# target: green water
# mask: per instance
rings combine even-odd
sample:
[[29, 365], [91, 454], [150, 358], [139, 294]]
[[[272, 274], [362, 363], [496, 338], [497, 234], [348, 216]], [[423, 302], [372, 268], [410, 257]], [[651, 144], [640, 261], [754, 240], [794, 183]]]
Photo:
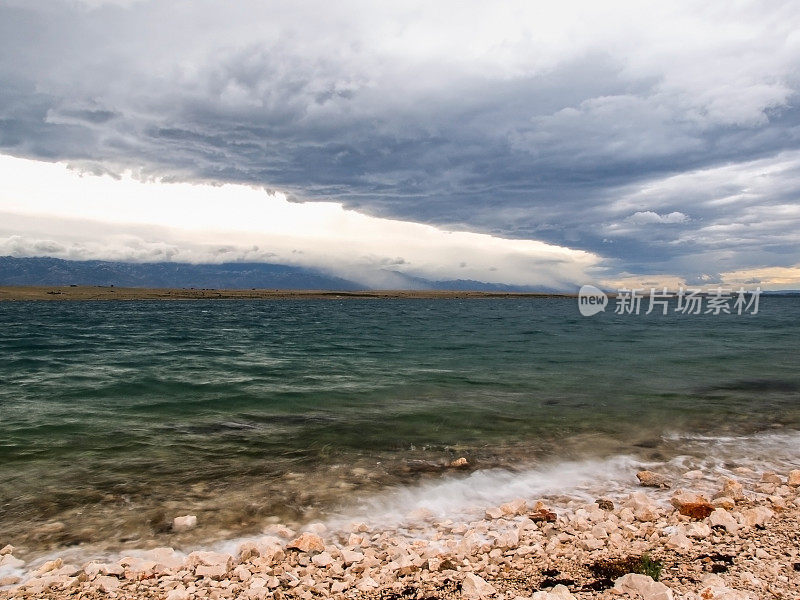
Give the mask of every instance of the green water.
[[[721, 435], [800, 428], [800, 297], [763, 297], [759, 315], [580, 316], [574, 299], [369, 300], [133, 302], [25, 302], [0, 304], [0, 529], [8, 539], [31, 549], [109, 540], [142, 544], [166, 535], [162, 520], [189, 510], [205, 514], [200, 534], [235, 533], [255, 527], [271, 516], [298, 518], [319, 513], [346, 498], [442, 473], [418, 466], [439, 465], [464, 455], [475, 469], [632, 451], [658, 454], [661, 436], [676, 432]], [[36, 527], [53, 522], [65, 523], [60, 531], [35, 533]]]

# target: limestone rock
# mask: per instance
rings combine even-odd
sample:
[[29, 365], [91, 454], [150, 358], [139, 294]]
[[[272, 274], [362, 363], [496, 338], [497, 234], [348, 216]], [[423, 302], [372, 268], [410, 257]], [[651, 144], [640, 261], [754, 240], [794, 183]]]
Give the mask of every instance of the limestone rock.
[[296, 549], [302, 552], [323, 552], [325, 548], [324, 542], [320, 536], [309, 532], [301, 534], [301, 535], [287, 544], [287, 549]]
[[637, 473], [636, 475], [641, 485], [647, 487], [666, 488], [670, 488], [670, 483], [664, 476], [647, 470], [644, 470]]
[[673, 600], [673, 594], [672, 590], [662, 583], [654, 581], [652, 578], [646, 575], [629, 573], [619, 578], [615, 581], [614, 590], [623, 593], [627, 593], [635, 598], [639, 598], [642, 600]]
[[324, 551], [312, 557], [312, 563], [319, 567], [327, 567], [333, 564], [333, 558], [328, 552]]
[[533, 594], [530, 600], [575, 600], [575, 596], [569, 592], [568, 588], [561, 584], [560, 584], [547, 591], [539, 591]]
[[716, 497], [712, 500], [712, 505], [716, 508], [723, 508], [727, 510], [733, 509], [736, 505], [734, 499], [730, 497], [726, 496], [722, 496]]
[[714, 506], [709, 502], [707, 498], [701, 495], [682, 492], [678, 492], [670, 500], [671, 504], [683, 515], [698, 520], [708, 517], [714, 510]]
[[468, 573], [464, 578], [462, 582], [462, 593], [465, 598], [476, 599], [488, 598], [496, 594], [497, 590], [490, 584], [481, 577], [473, 573]]
[[0, 556], [2, 556], [12, 554], [15, 549], [14, 547], [9, 544], [0, 549]]
[[800, 469], [796, 469], [789, 472], [788, 477], [788, 485], [792, 487], [800, 487]]
[[773, 518], [774, 512], [769, 508], [762, 506], [758, 506], [753, 508], [743, 511], [743, 516], [747, 525], [751, 527], [763, 527], [767, 522]]
[[728, 497], [734, 500], [739, 500], [744, 499], [743, 485], [733, 478], [724, 478], [722, 487], [719, 492], [713, 498]]
[[741, 528], [738, 522], [727, 510], [720, 508], [714, 510], [708, 518], [709, 525], [712, 527], [722, 527], [729, 533], [734, 534]]
[[604, 498], [600, 498], [595, 501], [599, 508], [605, 511], [613, 511], [615, 507], [613, 501]]
[[173, 519], [172, 527], [173, 531], [178, 532], [182, 532], [190, 530], [197, 526], [197, 517], [194, 515], [186, 515], [184, 516], [178, 516]]
[[704, 539], [708, 537], [712, 534], [711, 528], [708, 524], [700, 522], [693, 522], [685, 527], [685, 535], [691, 538], [698, 539]]
[[231, 555], [224, 553], [209, 551], [196, 551], [189, 554], [186, 563], [188, 567], [205, 566], [224, 566], [227, 571], [232, 565], [233, 559]]
[[527, 502], [523, 499], [515, 499], [507, 503], [503, 504], [499, 507], [503, 514], [508, 516], [512, 516], [523, 515], [527, 510]]
[[351, 551], [346, 549], [341, 550], [342, 559], [346, 567], [352, 565], [350, 564], [358, 563], [364, 560], [365, 556], [362, 552]]
[[485, 510], [485, 518], [494, 520], [494, 519], [501, 519], [504, 515], [503, 511], [498, 507], [493, 507]]

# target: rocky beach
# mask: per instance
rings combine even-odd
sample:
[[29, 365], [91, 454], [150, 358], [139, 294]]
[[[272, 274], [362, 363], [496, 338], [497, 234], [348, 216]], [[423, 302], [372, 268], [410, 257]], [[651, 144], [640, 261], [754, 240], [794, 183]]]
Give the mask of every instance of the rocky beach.
[[[588, 502], [570, 497], [513, 498], [498, 506], [475, 507], [470, 518], [442, 520], [423, 508], [414, 511], [402, 522], [380, 527], [356, 520], [345, 525], [319, 522], [294, 529], [282, 524], [268, 524], [259, 536], [183, 553], [167, 547], [132, 552], [125, 556], [73, 565], [59, 556], [29, 564], [15, 557], [12, 545], [0, 549], [0, 599], [76, 598], [246, 599], [383, 598], [398, 600], [449, 598], [508, 600], [522, 599], [557, 600], [600, 598], [723, 600], [791, 599], [800, 597], [800, 469], [782, 473], [737, 467], [718, 474], [695, 469], [678, 474], [653, 469], [636, 473], [640, 488]], [[172, 526], [177, 529], [196, 527], [194, 515], [177, 515]]]

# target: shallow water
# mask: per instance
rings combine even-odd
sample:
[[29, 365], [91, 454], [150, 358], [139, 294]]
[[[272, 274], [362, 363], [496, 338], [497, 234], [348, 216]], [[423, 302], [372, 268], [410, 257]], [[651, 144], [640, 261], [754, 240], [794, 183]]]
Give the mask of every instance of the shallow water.
[[[77, 544], [98, 544], [104, 547], [178, 545], [249, 534], [271, 520], [306, 520], [356, 511], [378, 513], [376, 502], [413, 493], [422, 507], [438, 487], [469, 479], [475, 490], [517, 485], [520, 473], [556, 473], [563, 464], [628, 464], [674, 459], [703, 436], [715, 440], [773, 431], [791, 433], [800, 428], [800, 374], [798, 370], [800, 298], [766, 296], [758, 315], [580, 316], [574, 299], [369, 300], [25, 303], [0, 303], [0, 543], [12, 542], [31, 554]], [[163, 526], [171, 517], [192, 512], [200, 517], [201, 527], [189, 534], [173, 535]], [[439, 467], [462, 455], [472, 463], [469, 471], [455, 472]], [[608, 480], [623, 471], [587, 470], [588, 477]], [[753, 459], [735, 443], [727, 460]], [[483, 487], [476, 484], [491, 473], [507, 473]], [[547, 490], [566, 483], [551, 477]], [[796, 455], [790, 442], [784, 462]]]

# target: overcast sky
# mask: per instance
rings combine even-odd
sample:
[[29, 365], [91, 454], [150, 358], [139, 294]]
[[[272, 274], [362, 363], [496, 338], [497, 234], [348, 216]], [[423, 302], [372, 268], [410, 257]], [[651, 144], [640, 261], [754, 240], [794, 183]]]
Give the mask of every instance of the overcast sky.
[[0, 10], [0, 254], [177, 261], [261, 260], [315, 266], [378, 286], [391, 286], [390, 270], [428, 277], [468, 279], [563, 288], [584, 283], [761, 283], [763, 287], [800, 287], [800, 5], [796, 2], [349, 2], [4, 0]]

